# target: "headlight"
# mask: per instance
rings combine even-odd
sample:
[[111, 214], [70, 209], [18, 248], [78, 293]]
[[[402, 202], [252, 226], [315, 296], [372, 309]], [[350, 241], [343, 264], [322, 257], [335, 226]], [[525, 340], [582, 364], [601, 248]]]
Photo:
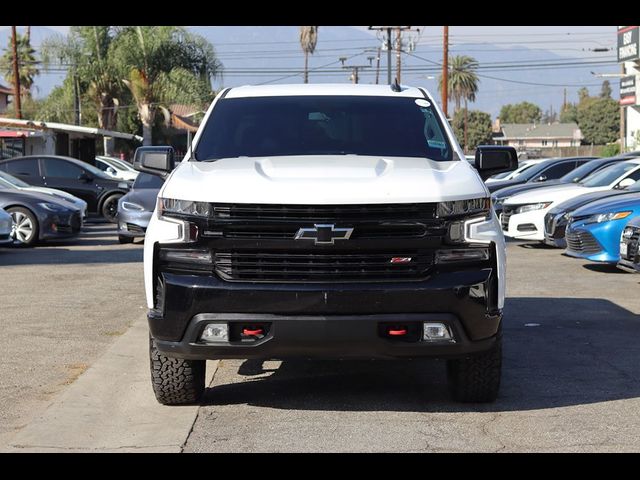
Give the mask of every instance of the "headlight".
[[623, 219], [631, 215], [632, 211], [625, 211], [621, 212], [614, 212], [598, 214], [593, 215], [589, 217], [585, 220], [585, 223], [600, 223], [615, 220]]
[[158, 198], [158, 215], [161, 216], [165, 214], [172, 214], [188, 216], [206, 217], [210, 216], [211, 208], [209, 202], [201, 202], [163, 198]]
[[478, 198], [466, 200], [458, 200], [438, 203], [437, 210], [437, 217], [447, 217], [461, 215], [481, 214], [482, 213], [489, 214], [490, 199], [486, 197]]
[[130, 202], [124, 201], [123, 203], [122, 201], [122, 206], [123, 210], [130, 211], [144, 211], [144, 207], [138, 204]]
[[515, 214], [525, 213], [526, 212], [538, 210], [547, 208], [553, 202], [541, 202], [539, 203], [523, 205], [519, 207], [515, 210]]
[[63, 212], [68, 210], [64, 207], [57, 204], [52, 203], [48, 203], [44, 202], [46, 203], [39, 203], [38, 205], [45, 209], [49, 211], [56, 212]]

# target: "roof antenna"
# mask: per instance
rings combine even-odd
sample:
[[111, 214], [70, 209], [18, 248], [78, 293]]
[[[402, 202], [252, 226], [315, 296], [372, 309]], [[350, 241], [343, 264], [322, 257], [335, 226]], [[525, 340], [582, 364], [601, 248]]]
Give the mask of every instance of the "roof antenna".
[[391, 84], [391, 87], [392, 91], [396, 92], [400, 92], [401, 90], [401, 88], [398, 82], [398, 78], [396, 77], [393, 84]]

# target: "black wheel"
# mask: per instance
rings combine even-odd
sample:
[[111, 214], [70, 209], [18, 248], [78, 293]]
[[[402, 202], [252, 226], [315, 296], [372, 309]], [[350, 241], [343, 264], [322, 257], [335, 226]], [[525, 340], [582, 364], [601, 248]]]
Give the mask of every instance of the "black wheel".
[[31, 246], [37, 241], [39, 228], [37, 217], [28, 209], [21, 207], [13, 207], [6, 210], [11, 216], [13, 221], [11, 235], [16, 246]]
[[101, 210], [102, 215], [108, 222], [112, 223], [116, 223], [116, 219], [118, 207], [118, 201], [124, 194], [113, 194], [106, 198], [102, 205]]
[[118, 235], [118, 240], [120, 244], [126, 244], [133, 243], [134, 241], [134, 237], [125, 236], [121, 235]]
[[205, 360], [190, 360], [168, 357], [159, 352], [152, 337], [150, 337], [150, 360], [152, 384], [155, 395], [158, 402], [165, 405], [179, 405], [196, 403], [201, 398], [205, 388]]
[[494, 344], [490, 350], [465, 359], [448, 360], [447, 365], [448, 381], [451, 394], [456, 401], [471, 403], [472, 402], [482, 403], [495, 401], [499, 393], [502, 359], [502, 335], [500, 330]]

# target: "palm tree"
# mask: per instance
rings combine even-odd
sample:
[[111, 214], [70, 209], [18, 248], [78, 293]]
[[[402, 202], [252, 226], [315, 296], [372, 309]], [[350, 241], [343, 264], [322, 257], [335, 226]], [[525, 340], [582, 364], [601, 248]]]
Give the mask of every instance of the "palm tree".
[[202, 104], [212, 98], [211, 79], [220, 73], [222, 66], [216, 57], [212, 46], [204, 38], [188, 33], [184, 28], [171, 26], [136, 26], [120, 28], [114, 41], [113, 58], [121, 79], [133, 96], [143, 128], [143, 145], [152, 145], [152, 128], [159, 109], [168, 118], [167, 104], [172, 103], [191, 103]]
[[300, 26], [300, 43], [305, 56], [304, 75], [304, 84], [308, 83], [308, 58], [309, 54], [313, 54], [317, 43], [318, 31], [318, 26]]
[[[21, 96], [31, 97], [31, 91], [34, 81], [34, 77], [39, 74], [38, 63], [35, 55], [36, 51], [31, 45], [30, 40], [30, 35], [24, 35], [16, 34], [16, 40], [19, 62], [19, 74], [20, 80]], [[10, 41], [9, 44], [0, 60], [0, 70], [7, 82], [14, 85], [13, 64], [13, 53]]]
[[[71, 65], [70, 74], [78, 95], [85, 94], [96, 106], [98, 114], [98, 126], [103, 129], [112, 130], [116, 129], [118, 109], [123, 92], [123, 85], [120, 80], [114, 65], [110, 48], [114, 38], [114, 30], [108, 26], [83, 26], [81, 27], [72, 27], [68, 36], [64, 37], [59, 35], [48, 39], [43, 42], [42, 50], [44, 63], [48, 65], [53, 62], [66, 63]], [[110, 156], [113, 152], [113, 138], [104, 137], [104, 153]]]
[[[466, 150], [467, 138], [467, 101], [474, 102], [478, 91], [479, 78], [476, 73], [478, 66], [478, 62], [472, 57], [464, 55], [460, 56], [449, 57], [448, 92], [449, 98], [453, 98], [455, 102], [455, 112], [459, 111], [462, 101], [464, 101], [465, 114], [464, 133], [464, 145]], [[442, 92], [442, 76], [440, 76], [438, 90]]]

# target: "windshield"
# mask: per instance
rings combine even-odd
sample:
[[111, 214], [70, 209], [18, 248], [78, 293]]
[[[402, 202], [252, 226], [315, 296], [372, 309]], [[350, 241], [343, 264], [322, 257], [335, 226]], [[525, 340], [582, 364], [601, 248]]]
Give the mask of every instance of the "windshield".
[[107, 179], [112, 180], [112, 178], [96, 167], [85, 162], [78, 166], [80, 166], [88, 172], [95, 176], [103, 179]]
[[560, 180], [563, 183], [574, 183], [578, 182], [589, 175], [595, 170], [602, 168], [607, 168], [600, 163], [592, 163], [590, 161], [573, 170], [561, 177]]
[[453, 160], [453, 151], [437, 113], [429, 102], [423, 98], [363, 96], [277, 96], [222, 99], [218, 101], [199, 139], [195, 153], [198, 160], [213, 160], [224, 158], [299, 155], [365, 155], [427, 158], [438, 161]]
[[143, 173], [139, 173], [133, 185], [133, 189], [160, 189], [164, 183], [164, 179], [156, 175], [149, 174]]
[[30, 187], [31, 185], [5, 172], [0, 171], [0, 181], [4, 184], [9, 184], [14, 187]]
[[607, 186], [614, 182], [617, 178], [630, 171], [636, 169], [639, 165], [635, 163], [630, 163], [622, 162], [617, 164], [611, 165], [605, 168], [595, 172], [588, 176], [583, 181], [579, 182], [586, 187], [594, 187]]
[[531, 164], [526, 164], [520, 167], [513, 172], [507, 175], [506, 179], [513, 179], [519, 177], [522, 173], [536, 165], [535, 163], [529, 163]]
[[118, 170], [135, 171], [132, 166], [129, 165], [125, 162], [118, 159], [113, 158], [109, 157], [101, 157], [100, 160], [102, 160], [106, 163], [110, 164], [111, 165]]

